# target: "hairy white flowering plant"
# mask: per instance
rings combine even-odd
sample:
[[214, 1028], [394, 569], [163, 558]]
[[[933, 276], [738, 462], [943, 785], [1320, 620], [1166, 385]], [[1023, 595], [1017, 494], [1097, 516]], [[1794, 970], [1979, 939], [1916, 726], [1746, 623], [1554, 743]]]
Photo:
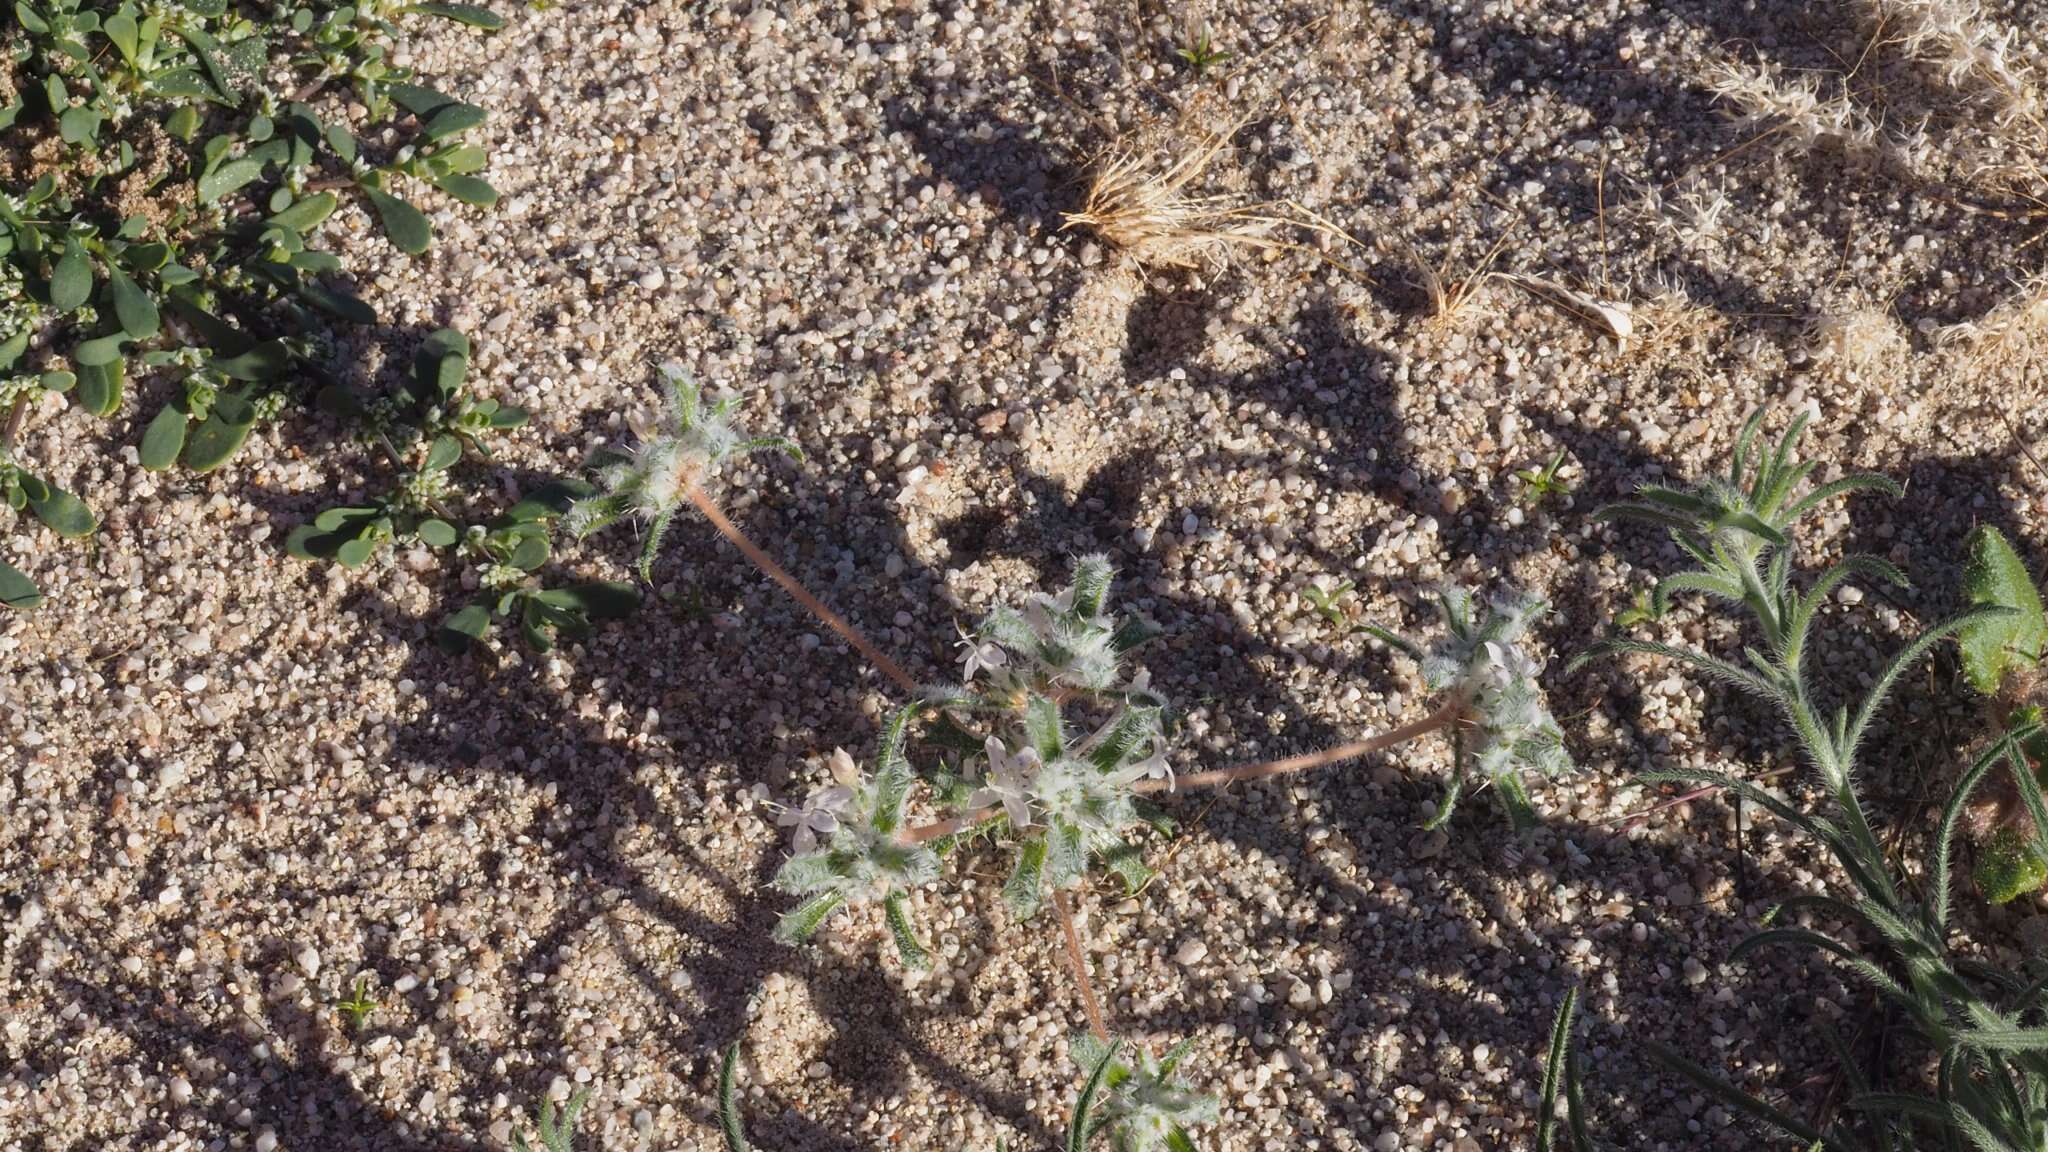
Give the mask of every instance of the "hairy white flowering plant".
[[[1162, 704], [1142, 672], [1126, 677], [1122, 656], [1151, 633], [1136, 623], [1118, 626], [1105, 609], [1113, 570], [1102, 556], [1078, 561], [1073, 585], [1055, 595], [1033, 594], [1022, 609], [998, 608], [963, 643], [963, 685], [923, 690], [921, 701], [897, 713], [884, 735], [879, 767], [873, 777], [861, 777], [842, 754], [834, 754], [834, 783], [779, 818], [793, 833], [794, 856], [778, 876], [777, 885], [810, 898], [784, 919], [778, 933], [787, 940], [805, 939], [839, 907], [881, 901], [905, 963], [923, 962], [902, 898], [908, 889], [936, 877], [938, 853], [970, 837], [1002, 837], [1017, 845], [1017, 857], [1003, 897], [1020, 921], [1038, 912], [1048, 891], [1076, 887], [1094, 862], [1110, 868], [1135, 892], [1152, 875], [1124, 835], [1138, 825], [1163, 819], [1141, 807], [1140, 784], [1167, 779]], [[925, 720], [942, 762], [926, 776], [936, 802], [955, 811], [951, 817], [916, 828], [903, 827], [903, 808], [917, 778], [904, 751], [910, 724]]]
[[792, 942], [807, 939], [839, 908], [881, 903], [903, 962], [910, 968], [927, 967], [930, 957], [913, 932], [907, 909], [907, 892], [938, 878], [938, 855], [930, 848], [901, 835], [906, 803], [916, 779], [903, 750], [914, 707], [897, 711], [885, 728], [874, 774], [859, 774], [848, 759], [835, 758], [835, 782], [797, 810], [795, 844], [798, 853], [785, 862], [773, 881], [777, 887], [806, 899], [782, 918], [776, 929], [777, 938]]
[[648, 528], [638, 566], [642, 580], [651, 579], [651, 568], [674, 516], [684, 503], [709, 504], [701, 486], [731, 457], [764, 450], [781, 451], [800, 460], [802, 453], [794, 443], [783, 437], [748, 437], [736, 428], [731, 414], [739, 399], [731, 396], [706, 408], [699, 385], [682, 365], [668, 362], [659, 368], [670, 402], [657, 423], [633, 428], [639, 443], [629, 451], [605, 450], [592, 461], [604, 492], [576, 502], [564, 517], [565, 526], [579, 539], [629, 516], [646, 520]]
[[1543, 599], [1522, 595], [1497, 595], [1482, 605], [1465, 589], [1449, 587], [1438, 595], [1446, 635], [1426, 652], [1380, 628], [1371, 632], [1418, 660], [1426, 687], [1461, 708], [1458, 718], [1449, 725], [1454, 749], [1454, 774], [1428, 828], [1435, 829], [1448, 821], [1471, 776], [1496, 790], [1517, 828], [1532, 827], [1537, 819], [1528, 797], [1527, 778], [1550, 779], [1573, 768], [1539, 682], [1543, 665], [1528, 653], [1522, 640], [1528, 628], [1548, 609]]
[[1076, 1107], [1068, 1141], [1070, 1149], [1082, 1149], [1097, 1135], [1105, 1136], [1114, 1152], [1188, 1152], [1194, 1147], [1188, 1128], [1213, 1122], [1221, 1109], [1216, 1099], [1198, 1093], [1176, 1073], [1192, 1042], [1181, 1041], [1156, 1059], [1142, 1046], [1108, 1042], [1089, 1033], [1075, 1037], [1070, 1046], [1072, 1058], [1088, 1078]]
[[1153, 634], [1141, 621], [1116, 622], [1106, 609], [1113, 570], [1104, 556], [1079, 559], [1072, 584], [1056, 595], [1032, 594], [1021, 609], [998, 607], [962, 643], [963, 684], [924, 691], [938, 721], [935, 737], [967, 752], [960, 777], [942, 783], [958, 811], [953, 819], [920, 831], [924, 835], [1000, 834], [1017, 844], [1017, 859], [1003, 895], [1013, 914], [1024, 920], [1039, 910], [1045, 890], [1077, 886], [1091, 861], [1108, 865], [1135, 892], [1151, 875], [1123, 834], [1136, 824], [1161, 822], [1136, 798], [1142, 784], [1170, 783], [1160, 699], [1143, 670], [1126, 675], [1123, 657]]

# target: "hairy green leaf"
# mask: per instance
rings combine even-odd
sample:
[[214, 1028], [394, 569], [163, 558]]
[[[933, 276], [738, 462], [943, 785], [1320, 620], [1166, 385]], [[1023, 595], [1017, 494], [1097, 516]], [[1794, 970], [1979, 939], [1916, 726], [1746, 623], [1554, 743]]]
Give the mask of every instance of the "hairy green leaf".
[[2010, 614], [1972, 621], [1958, 632], [1963, 670], [1973, 687], [1985, 695], [1995, 694], [2009, 670], [2038, 663], [2048, 642], [2048, 616], [2044, 616], [2042, 601], [2024, 562], [2001, 532], [1989, 525], [1979, 525], [1966, 540], [1963, 591], [1967, 603], [2009, 608]]

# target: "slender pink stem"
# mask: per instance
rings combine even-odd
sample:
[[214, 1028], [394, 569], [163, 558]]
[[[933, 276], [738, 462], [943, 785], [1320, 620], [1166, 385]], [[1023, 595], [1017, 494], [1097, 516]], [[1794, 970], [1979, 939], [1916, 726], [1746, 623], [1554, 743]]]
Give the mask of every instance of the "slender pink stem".
[[803, 607], [866, 657], [873, 666], [903, 690], [915, 693], [917, 685], [896, 663], [873, 645], [856, 629], [820, 601], [727, 518], [715, 500], [692, 480], [686, 487], [686, 496], [724, 537], [743, 553], [754, 565], [774, 580]]
[[1052, 889], [1052, 900], [1063, 932], [1066, 957], [1080, 993], [1091, 1031], [1097, 1040], [1107, 1043], [1109, 1038], [1087, 970], [1077, 931], [1063, 890], [1056, 887]]
[[920, 843], [954, 834], [972, 827], [994, 815], [997, 810], [993, 805], [944, 819], [928, 824], [905, 829], [902, 838], [909, 843]]
[[1170, 780], [1143, 779], [1133, 786], [1139, 793], [1226, 786], [1233, 783], [1292, 773], [1360, 757], [1400, 744], [1449, 725], [1463, 715], [1466, 703], [1463, 697], [1454, 695], [1436, 710], [1421, 719], [1377, 736], [1340, 745], [1320, 751], [1272, 761], [1183, 775]]
[[[1371, 738], [1289, 758], [1178, 776], [1172, 782], [1147, 778], [1132, 785], [1135, 792], [1150, 793], [1218, 787], [1241, 781], [1297, 772], [1366, 755], [1406, 742], [1460, 720], [1466, 701], [1456, 695], [1427, 716], [1415, 722]], [[997, 814], [998, 808], [989, 806], [904, 830], [902, 837], [908, 843], [921, 843], [967, 830]]]

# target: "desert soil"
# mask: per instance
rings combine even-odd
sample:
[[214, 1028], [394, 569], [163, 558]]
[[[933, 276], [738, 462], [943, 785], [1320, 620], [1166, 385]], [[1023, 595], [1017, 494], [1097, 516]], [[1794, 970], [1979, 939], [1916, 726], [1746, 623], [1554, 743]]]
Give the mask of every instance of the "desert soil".
[[[422, 72], [490, 110], [496, 211], [440, 205], [433, 253], [404, 259], [356, 212], [346, 246], [386, 324], [336, 352], [374, 375], [441, 323], [472, 333], [485, 392], [537, 413], [483, 482], [510, 494], [570, 468], [657, 400], [653, 364], [676, 359], [808, 454], [738, 467], [722, 491], [736, 521], [924, 681], [956, 677], [955, 632], [992, 604], [1063, 584], [1071, 557], [1100, 550], [1118, 564], [1117, 603], [1166, 629], [1141, 659], [1179, 709], [1183, 771], [1308, 750], [1414, 718], [1428, 705], [1408, 660], [1317, 615], [1303, 590], [1353, 580], [1352, 617], [1427, 636], [1430, 592], [1447, 581], [1547, 595], [1547, 682], [1581, 772], [1535, 793], [1551, 827], [1520, 839], [1482, 793], [1442, 833], [1423, 834], [1450, 764], [1439, 741], [1321, 773], [1170, 801], [1184, 834], [1147, 848], [1162, 877], [1135, 900], [1105, 885], [1078, 901], [1112, 1026], [1153, 1043], [1194, 1037], [1189, 1074], [1225, 1106], [1204, 1148], [1484, 1150], [1528, 1147], [1550, 1013], [1578, 985], [1592, 1121], [1621, 1146], [1650, 1149], [1778, 1148], [1646, 1057], [1656, 1039], [1809, 1113], [1841, 1099], [1819, 1025], [1871, 1039], [1868, 1001], [1819, 959], [1783, 952], [1730, 968], [1721, 959], [1776, 901], [1831, 878], [1814, 848], [1714, 797], [1667, 809], [1632, 774], [1655, 765], [1719, 766], [1813, 799], [1771, 714], [1647, 661], [1565, 666], [1679, 555], [1653, 534], [1596, 524], [1590, 512], [1641, 484], [1718, 467], [1750, 409], [1812, 413], [1822, 475], [1868, 466], [1909, 483], [1905, 499], [1838, 502], [1808, 524], [1802, 561], [1863, 549], [1900, 562], [1916, 586], [1834, 605], [1814, 665], [1845, 691], [1955, 599], [1958, 542], [1979, 521], [2039, 542], [2046, 479], [2025, 460], [2043, 400], [2022, 355], [1975, 357], [1934, 337], [1992, 312], [2042, 256], [2031, 223], [1967, 210], [1953, 184], [1986, 117], [1880, 43], [1865, 5], [1804, 0], [1281, 4], [768, 4], [593, 0], [527, 10], [495, 37], [437, 28], [413, 55]], [[786, 900], [765, 885], [788, 846], [771, 807], [815, 788], [834, 746], [865, 755], [896, 693], [697, 520], [677, 528], [638, 616], [546, 657], [505, 636], [490, 652], [449, 659], [429, 639], [462, 590], [430, 557], [401, 550], [361, 573], [287, 558], [286, 532], [376, 478], [377, 462], [311, 416], [277, 422], [219, 474], [146, 474], [135, 461], [143, 404], [109, 424], [43, 411], [21, 442], [106, 517], [89, 550], [25, 527], [0, 547], [46, 586], [50, 603], [0, 625], [0, 1149], [503, 1149], [542, 1096], [591, 1088], [580, 1148], [710, 1149], [718, 1051], [744, 1035], [742, 1110], [763, 1150], [1052, 1148], [1077, 1081], [1065, 1050], [1083, 1018], [1049, 923], [1011, 924], [997, 899], [1002, 860], [970, 854], [915, 907], [938, 962], [905, 974], [875, 920], [846, 917], [805, 951], [769, 940]], [[1061, 222], [1112, 140], [1181, 141], [1243, 119], [1207, 190], [1299, 203], [1350, 234], [1158, 271]], [[1933, 116], [1933, 149], [1918, 168], [1764, 138], [1730, 123], [1703, 80], [1724, 59], [1846, 74], [1896, 123]], [[1865, 779], [1901, 844], [1917, 846], [1974, 717], [1939, 661], [1900, 698]], [[1625, 343], [1500, 280], [1433, 323], [1419, 265], [1459, 278], [1492, 266], [1638, 306]], [[565, 570], [627, 579], [637, 541], [622, 527], [561, 556]], [[1735, 629], [1689, 605], [1641, 634], [1739, 647]], [[1564, 450], [1571, 495], [1530, 505], [1512, 475]], [[2025, 906], [1980, 916], [1984, 946], [2017, 955], [2037, 921]], [[1172, 54], [1192, 15], [1231, 56], [1200, 77]], [[333, 1010], [360, 973], [381, 1005], [358, 1035]], [[2048, 14], [2022, 5], [1992, 15], [2024, 31]]]

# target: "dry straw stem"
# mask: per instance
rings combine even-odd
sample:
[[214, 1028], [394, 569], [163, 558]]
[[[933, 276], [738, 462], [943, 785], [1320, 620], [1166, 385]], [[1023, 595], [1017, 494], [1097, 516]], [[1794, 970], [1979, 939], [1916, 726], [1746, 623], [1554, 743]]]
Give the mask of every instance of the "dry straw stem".
[[1630, 304], [1606, 300], [1575, 290], [1555, 281], [1528, 274], [1504, 274], [1503, 279], [1565, 312], [1588, 327], [1613, 339], [1624, 349], [1635, 330]]
[[1234, 250], [1306, 251], [1359, 276], [1364, 274], [1302, 244], [1273, 236], [1275, 229], [1324, 235], [1349, 245], [1363, 247], [1354, 237], [1317, 213], [1292, 201], [1253, 201], [1237, 194], [1197, 192], [1198, 185], [1250, 117], [1244, 116], [1220, 131], [1198, 134], [1187, 148], [1145, 148], [1126, 142], [1113, 143], [1098, 160], [1081, 210], [1064, 215], [1062, 229], [1086, 228], [1142, 266], [1163, 269], [1192, 269], [1219, 265]]
[[1498, 276], [1491, 268], [1504, 250], [1513, 230], [1512, 226], [1495, 241], [1473, 273], [1453, 282], [1446, 274], [1447, 265], [1436, 265], [1427, 260], [1412, 244], [1408, 245], [1410, 257], [1421, 276], [1419, 284], [1429, 296], [1430, 306], [1429, 322], [1434, 326], [1447, 327], [1455, 323], [1488, 282]]

